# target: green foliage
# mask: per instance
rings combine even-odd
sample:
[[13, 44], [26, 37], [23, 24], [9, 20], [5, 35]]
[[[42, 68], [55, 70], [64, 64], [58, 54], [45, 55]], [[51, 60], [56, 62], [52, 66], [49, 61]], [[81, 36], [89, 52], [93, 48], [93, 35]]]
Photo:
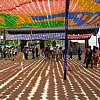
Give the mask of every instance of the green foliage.
[[7, 43], [9, 46], [13, 46], [18, 47], [18, 40], [14, 40], [12, 41], [7, 41]]
[[47, 40], [44, 42], [45, 46], [50, 46], [51, 48], [53, 41], [51, 40]]

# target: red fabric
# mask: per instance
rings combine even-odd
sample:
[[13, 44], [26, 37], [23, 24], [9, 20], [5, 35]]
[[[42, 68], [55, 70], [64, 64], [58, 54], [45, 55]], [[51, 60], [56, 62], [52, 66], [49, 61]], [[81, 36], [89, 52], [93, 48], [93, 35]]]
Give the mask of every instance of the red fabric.
[[98, 56], [94, 56], [94, 65], [97, 65], [98, 63], [99, 56], [98, 58]]

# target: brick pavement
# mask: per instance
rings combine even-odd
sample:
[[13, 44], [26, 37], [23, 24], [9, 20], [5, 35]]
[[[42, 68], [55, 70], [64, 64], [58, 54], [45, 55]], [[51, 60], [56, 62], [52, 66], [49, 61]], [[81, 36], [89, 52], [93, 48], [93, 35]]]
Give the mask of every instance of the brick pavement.
[[67, 80], [63, 80], [63, 60], [60, 59], [58, 62], [54, 61], [54, 59], [52, 59], [50, 60], [42, 57], [34, 60], [30, 60], [24, 61], [24, 70], [22, 71], [18, 69], [18, 62], [16, 61], [0, 61], [0, 100], [100, 100], [100, 65], [97, 70], [97, 68], [89, 69], [91, 68], [86, 69], [85, 66], [81, 60], [81, 62], [74, 58], [71, 61], [69, 58], [68, 63]]

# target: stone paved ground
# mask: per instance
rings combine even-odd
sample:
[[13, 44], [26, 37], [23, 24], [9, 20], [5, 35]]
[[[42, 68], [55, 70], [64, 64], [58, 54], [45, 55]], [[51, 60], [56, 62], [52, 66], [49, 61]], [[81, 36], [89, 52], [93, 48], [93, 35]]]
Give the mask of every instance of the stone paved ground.
[[91, 68], [86, 69], [85, 66], [81, 60], [81, 62], [74, 58], [71, 61], [69, 58], [68, 63], [67, 80], [63, 80], [63, 60], [60, 60], [57, 62], [52, 59], [51, 60], [41, 57], [39, 58], [34, 60], [30, 60], [24, 61], [24, 67], [23, 71], [19, 70], [18, 67], [18, 61], [6, 61], [0, 60], [0, 100], [100, 100], [100, 66], [98, 66], [98, 69], [96, 68], [91, 69]]

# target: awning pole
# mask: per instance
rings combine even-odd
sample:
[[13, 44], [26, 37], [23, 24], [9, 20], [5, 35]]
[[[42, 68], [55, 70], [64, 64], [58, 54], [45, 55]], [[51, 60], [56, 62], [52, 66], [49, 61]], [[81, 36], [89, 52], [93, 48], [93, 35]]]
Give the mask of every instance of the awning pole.
[[31, 35], [30, 33], [31, 37], [31, 44], [32, 42], [32, 27], [31, 30]]
[[66, 4], [65, 17], [65, 48], [64, 61], [64, 80], [66, 80], [67, 67], [67, 63], [68, 53], [68, 19], [69, 5], [69, 1], [71, 0], [66, 0]]
[[96, 47], [99, 45], [97, 44], [98, 42], [98, 34], [97, 27], [95, 26], [96, 38]]

